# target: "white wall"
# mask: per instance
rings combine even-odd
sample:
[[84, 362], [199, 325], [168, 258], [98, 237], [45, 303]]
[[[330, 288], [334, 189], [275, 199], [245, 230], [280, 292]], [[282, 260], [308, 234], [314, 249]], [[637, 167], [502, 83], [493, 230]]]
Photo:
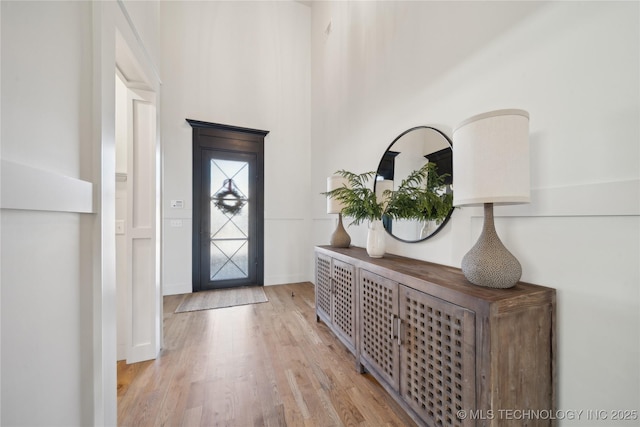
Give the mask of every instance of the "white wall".
[[[164, 166], [163, 183], [163, 277], [165, 294], [191, 292], [192, 168], [192, 134], [186, 118], [271, 131], [265, 141], [265, 285], [311, 280], [309, 267], [312, 251], [310, 243], [309, 191], [310, 63], [310, 8], [297, 2], [161, 2], [161, 37], [163, 93], [161, 104]], [[184, 209], [175, 209], [170, 207], [171, 200], [184, 200]], [[172, 226], [172, 220], [182, 220], [181, 227]]]
[[137, 58], [138, 62], [148, 64], [157, 67], [160, 63], [161, 52], [160, 51], [160, 21], [159, 16], [160, 12], [159, 1], [120, 0], [123, 6], [123, 12], [128, 18], [135, 29], [136, 35], [139, 38], [141, 46], [144, 46], [143, 57]]
[[[93, 368], [91, 264], [83, 254], [91, 253], [91, 230], [86, 224], [87, 214], [57, 211], [45, 205], [32, 209], [2, 209], [2, 332], [2, 425], [88, 425], [93, 423]], [[2, 160], [26, 166], [29, 171], [39, 171], [71, 180], [91, 179], [90, 170], [82, 164], [90, 164], [91, 116], [91, 37], [91, 7], [89, 3], [24, 3], [2, 2]], [[20, 179], [9, 182], [5, 179], [3, 185], [11, 189], [22, 184]], [[69, 194], [70, 201], [83, 195]]]
[[[143, 34], [135, 34], [135, 17], [128, 16], [123, 2], [18, 2], [2, 1], [1, 6], [2, 163], [1, 320], [2, 329], [1, 390], [2, 425], [55, 426], [116, 425], [115, 206], [114, 87], [116, 28], [134, 45], [153, 38], [155, 1], [136, 6], [136, 11], [147, 9]], [[147, 49], [146, 63], [159, 52]]]
[[[639, 210], [640, 70], [639, 3], [627, 2], [364, 2], [314, 2], [312, 6], [312, 139], [311, 188], [315, 244], [326, 244], [334, 223], [324, 212], [325, 200], [321, 195], [327, 175], [342, 168], [359, 173], [374, 169], [388, 144], [404, 130], [417, 125], [433, 125], [451, 136], [452, 128], [471, 115], [501, 108], [523, 108], [531, 114], [531, 137], [532, 203], [526, 206], [496, 208], [498, 234], [523, 265], [523, 280], [556, 288], [558, 300], [559, 409], [640, 409], [640, 302], [639, 289], [640, 229]], [[480, 208], [457, 209], [445, 230], [426, 242], [409, 245], [388, 238], [388, 252], [456, 266], [478, 236], [482, 221]], [[354, 245], [365, 246], [365, 231], [363, 226], [348, 228]]]

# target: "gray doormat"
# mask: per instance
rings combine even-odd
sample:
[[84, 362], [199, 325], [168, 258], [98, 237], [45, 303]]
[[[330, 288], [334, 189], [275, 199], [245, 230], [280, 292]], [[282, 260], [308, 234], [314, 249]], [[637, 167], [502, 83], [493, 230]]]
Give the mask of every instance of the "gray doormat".
[[188, 312], [229, 307], [258, 303], [269, 302], [262, 286], [256, 286], [254, 287], [243, 287], [217, 290], [197, 292], [186, 295], [184, 299], [174, 313]]

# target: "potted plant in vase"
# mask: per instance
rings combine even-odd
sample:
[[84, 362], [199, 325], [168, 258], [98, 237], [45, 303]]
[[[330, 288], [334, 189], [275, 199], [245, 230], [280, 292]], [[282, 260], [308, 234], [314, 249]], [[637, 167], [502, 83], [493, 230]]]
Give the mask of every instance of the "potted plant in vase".
[[367, 238], [367, 253], [372, 257], [382, 257], [385, 252], [385, 237], [386, 233], [382, 224], [382, 218], [386, 216], [394, 220], [403, 219], [414, 219], [427, 223], [432, 221], [441, 222], [448, 216], [453, 204], [453, 194], [445, 191], [444, 180], [447, 174], [439, 175], [435, 163], [426, 163], [423, 167], [410, 173], [407, 178], [403, 180], [396, 190], [385, 190], [376, 195], [376, 190], [368, 183], [375, 180], [376, 172], [372, 171], [360, 174], [356, 174], [345, 170], [340, 170], [335, 173], [347, 179], [347, 185], [322, 194], [340, 201], [343, 205], [342, 215], [353, 219], [350, 224], [358, 225], [366, 220], [370, 223]]
[[376, 175], [375, 171], [357, 174], [344, 170], [340, 170], [335, 173], [345, 178], [348, 184], [344, 186], [328, 192], [322, 193], [328, 197], [337, 199], [343, 204], [342, 215], [353, 219], [350, 224], [358, 225], [365, 221], [369, 221], [369, 229], [367, 237], [367, 253], [372, 257], [382, 257], [385, 251], [385, 231], [382, 225], [382, 217], [387, 207], [386, 201], [391, 195], [391, 191], [387, 190], [381, 196], [382, 201], [377, 199], [372, 183], [370, 187], [369, 181], [373, 181]]

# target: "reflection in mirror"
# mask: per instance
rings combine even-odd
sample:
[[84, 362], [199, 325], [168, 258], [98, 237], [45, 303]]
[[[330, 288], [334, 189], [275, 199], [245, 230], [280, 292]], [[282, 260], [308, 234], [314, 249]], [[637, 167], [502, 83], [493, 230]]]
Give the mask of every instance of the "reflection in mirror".
[[[376, 185], [396, 189], [405, 178], [413, 171], [420, 169], [428, 162], [436, 163], [438, 175], [447, 175], [442, 190], [443, 194], [451, 191], [453, 181], [452, 170], [452, 147], [450, 139], [442, 132], [434, 128], [426, 126], [420, 126], [405, 131], [393, 141], [383, 156], [377, 170], [377, 180]], [[392, 220], [385, 217], [383, 221], [386, 231], [396, 239], [406, 242], [418, 242], [433, 236], [442, 229], [449, 219], [453, 210], [453, 207], [446, 218], [440, 222], [432, 221], [402, 220]]]

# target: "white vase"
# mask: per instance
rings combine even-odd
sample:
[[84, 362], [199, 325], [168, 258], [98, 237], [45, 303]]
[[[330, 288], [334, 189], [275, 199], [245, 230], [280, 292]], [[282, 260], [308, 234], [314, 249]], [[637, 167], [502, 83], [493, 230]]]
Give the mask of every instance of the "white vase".
[[380, 258], [384, 255], [385, 251], [385, 242], [386, 232], [384, 228], [381, 220], [375, 220], [370, 222], [368, 230], [367, 241], [367, 245], [366, 247], [368, 255], [373, 258]]

